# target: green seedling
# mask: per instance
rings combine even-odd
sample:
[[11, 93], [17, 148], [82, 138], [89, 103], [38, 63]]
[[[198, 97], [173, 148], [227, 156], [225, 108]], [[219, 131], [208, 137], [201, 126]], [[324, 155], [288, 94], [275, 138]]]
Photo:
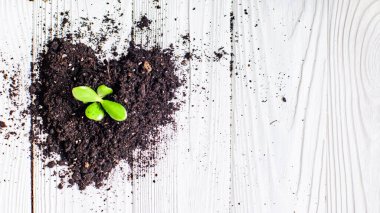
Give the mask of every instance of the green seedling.
[[74, 98], [86, 104], [92, 103], [86, 107], [85, 113], [86, 117], [92, 120], [101, 121], [105, 116], [104, 110], [113, 119], [117, 121], [124, 121], [127, 117], [127, 112], [125, 108], [121, 104], [111, 101], [103, 99], [104, 97], [113, 93], [112, 89], [104, 85], [102, 85], [97, 88], [97, 93], [92, 88], [85, 86], [81, 86], [73, 88], [72, 91]]

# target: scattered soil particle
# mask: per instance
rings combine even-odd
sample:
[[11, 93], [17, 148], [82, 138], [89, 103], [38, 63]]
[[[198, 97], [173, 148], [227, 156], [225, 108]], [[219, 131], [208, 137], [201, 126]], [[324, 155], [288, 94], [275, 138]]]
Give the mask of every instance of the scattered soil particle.
[[53, 161], [49, 161], [51, 162], [48, 162], [46, 166], [50, 168], [52, 168], [57, 164]]
[[141, 16], [140, 20], [136, 23], [136, 26], [141, 30], [146, 29], [144, 28], [150, 29], [150, 25], [152, 22], [151, 20], [146, 17], [146, 15], [142, 15], [144, 16]]
[[181, 36], [183, 39], [189, 41], [190, 40], [190, 36], [188, 32], [187, 34]]
[[282, 97], [282, 101], [285, 102], [288, 100], [284, 97]]
[[7, 127], [6, 123], [2, 121], [0, 121], [0, 128], [4, 128]]
[[[163, 143], [160, 128], [170, 124], [175, 126], [174, 114], [180, 107], [180, 102], [175, 100], [177, 89], [185, 83], [176, 73], [177, 69], [173, 60], [173, 50], [156, 47], [148, 50], [142, 48], [131, 43], [127, 52], [118, 59], [100, 61], [96, 56], [94, 50], [82, 43], [72, 43], [65, 39], [55, 38], [47, 44], [47, 50], [40, 55], [38, 64], [39, 70], [39, 80], [32, 83], [30, 90], [36, 98], [31, 107], [31, 111], [33, 118], [33, 125], [38, 125], [37, 117], [41, 117], [43, 122], [41, 128], [47, 134], [47, 139], [35, 142], [41, 150], [46, 159], [58, 154], [60, 158], [58, 164], [67, 166], [68, 171], [61, 175], [68, 180], [69, 186], [77, 184], [81, 191], [94, 182], [96, 187], [100, 187], [113, 169], [120, 161], [125, 160], [131, 165], [145, 167], [153, 166], [156, 161], [154, 153], [156, 148], [149, 152], [149, 150]], [[122, 104], [127, 108], [128, 114], [127, 120], [123, 122], [117, 122], [107, 117], [99, 123], [86, 118], [84, 114], [86, 105], [74, 99], [71, 93], [73, 87], [84, 85], [96, 88], [102, 83], [114, 89], [114, 93], [106, 97]], [[134, 159], [133, 154], [136, 150], [148, 150], [146, 157], [142, 154]]]
[[272, 121], [271, 120], [270, 125], [271, 125], [276, 122], [279, 122], [276, 120]]
[[185, 59], [188, 60], [192, 59], [192, 54], [190, 52], [186, 52], [184, 56]]
[[188, 33], [186, 34], [181, 36], [181, 37], [183, 40], [183, 44], [185, 44], [189, 42], [190, 42], [190, 34]]
[[66, 17], [65, 16], [62, 20], [61, 25], [63, 28], [65, 25], [70, 23], [68, 18]]
[[214, 52], [214, 61], [219, 61], [222, 57], [223, 59], [223, 56], [228, 54], [224, 49], [223, 47], [219, 48], [218, 50]]

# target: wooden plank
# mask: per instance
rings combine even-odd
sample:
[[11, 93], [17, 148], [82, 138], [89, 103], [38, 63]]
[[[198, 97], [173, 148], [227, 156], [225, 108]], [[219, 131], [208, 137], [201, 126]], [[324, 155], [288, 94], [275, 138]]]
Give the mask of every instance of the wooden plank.
[[[176, 116], [177, 128], [174, 132], [171, 126], [165, 128], [164, 130], [167, 140], [162, 142], [163, 146], [159, 147], [158, 154], [162, 157], [154, 168], [148, 170], [144, 175], [145, 177], [134, 178], [133, 191], [134, 212], [180, 212], [180, 207], [178, 198], [180, 193], [183, 193], [182, 180], [178, 178], [181, 172], [180, 165], [184, 165], [184, 159], [187, 155], [187, 150], [189, 142], [189, 127], [187, 119], [189, 115], [189, 104], [188, 100], [182, 107]], [[179, 35], [185, 35], [189, 33], [188, 24], [188, 4], [186, 0], [172, 1], [161, 1], [157, 2], [151, 1], [134, 1], [134, 22], [139, 21], [141, 16], [145, 15], [153, 21], [150, 26], [150, 30], [135, 30], [135, 42], [144, 46], [151, 47], [157, 44], [164, 48], [168, 48], [172, 43], [175, 48], [175, 55], [177, 56], [180, 63], [185, 53], [189, 50], [189, 43], [183, 40]], [[179, 75], [189, 79], [189, 65], [178, 64], [181, 68], [178, 72]], [[189, 81], [185, 87], [181, 88], [179, 94], [184, 91], [188, 94]], [[143, 175], [136, 165], [134, 173], [138, 176]], [[182, 97], [185, 101], [189, 97]]]
[[[230, 83], [229, 56], [225, 56], [220, 62], [215, 62], [211, 59], [219, 48], [223, 46], [228, 53], [230, 49], [229, 10], [231, 6], [222, 2], [208, 1], [163, 0], [157, 1], [151, 1], [134, 1], [134, 17], [136, 21], [145, 13], [153, 22], [151, 31], [136, 32], [136, 41], [145, 44], [147, 37], [151, 39], [150, 46], [157, 42], [165, 47], [172, 43], [178, 48], [177, 55], [183, 56], [187, 52], [194, 50], [199, 59], [192, 60], [188, 66], [181, 66], [183, 71], [189, 71], [187, 86], [188, 86], [186, 103], [178, 114], [177, 120], [179, 127], [176, 133], [172, 134], [168, 143], [166, 153], [155, 168], [149, 171], [145, 178], [134, 179], [134, 212], [229, 212], [230, 164], [230, 98], [231, 90]], [[190, 43], [182, 44], [183, 40], [180, 35], [190, 34]]]
[[0, 121], [6, 123], [0, 129], [0, 206], [2, 212], [31, 212], [31, 167], [29, 135], [30, 125], [30, 116], [28, 115], [29, 95], [28, 90], [30, 83], [30, 66], [31, 56], [30, 52], [32, 44], [31, 38], [32, 30], [32, 14], [27, 11], [32, 11], [32, 4], [25, 2], [9, 0], [0, 1], [0, 26], [1, 24], [0, 36]]
[[234, 3], [233, 9], [235, 17], [234, 32], [234, 51], [235, 57], [233, 81], [233, 108], [234, 114], [232, 150], [232, 212], [379, 212], [379, 184], [378, 179], [380, 172], [378, 164], [379, 139], [379, 87], [374, 85], [379, 76], [376, 67], [379, 61], [376, 54], [380, 29], [378, 25], [380, 11], [379, 2], [373, 1], [293, 1], [245, 1], [239, 0]]
[[[176, 115], [177, 127], [176, 131], [170, 126], [163, 128], [164, 134], [166, 139], [158, 149], [157, 154], [161, 158], [155, 167], [150, 169], [146, 172], [140, 170], [136, 164], [134, 171], [133, 196], [133, 212], [163, 212], [167, 213], [174, 212], [179, 212], [178, 195], [181, 191], [181, 180], [177, 179], [180, 173], [179, 165], [184, 165], [183, 159], [184, 155], [187, 151], [189, 128], [187, 119], [189, 114], [187, 101]], [[180, 63], [185, 53], [189, 48], [189, 42], [184, 43], [180, 36], [188, 34], [188, 4], [186, 0], [170, 1], [150, 1], [134, 1], [133, 16], [135, 22], [139, 21], [142, 15], [146, 15], [152, 22], [148, 29], [141, 30], [136, 28], [135, 33], [135, 42], [149, 48], [157, 44], [164, 48], [168, 48], [172, 43], [175, 48], [175, 53]], [[177, 64], [182, 68], [178, 71], [178, 75], [183, 76], [188, 80], [189, 72], [189, 64], [185, 65]], [[188, 82], [186, 86], [180, 89], [179, 96], [181, 97], [182, 90], [188, 92]], [[183, 97], [182, 101], [187, 99], [187, 97]]]
[[230, 142], [231, 134], [230, 130], [231, 118], [231, 89], [230, 66], [230, 56], [226, 55], [219, 61], [210, 60], [209, 57], [214, 58], [214, 52], [223, 47], [227, 53], [231, 52], [229, 15], [232, 5], [224, 1], [199, 0], [190, 2], [190, 30], [191, 44], [190, 49], [195, 51], [195, 55], [201, 56], [201, 61], [196, 60], [191, 62], [190, 91], [190, 142], [189, 146], [190, 152], [190, 158], [187, 162], [192, 169], [187, 176], [189, 184], [189, 198], [185, 197], [181, 199], [189, 199], [190, 209], [188, 212], [229, 212], [230, 198]]
[[[0, 70], [6, 70], [0, 76], [2, 86], [0, 100], [0, 121], [5, 121], [7, 127], [0, 130], [0, 205], [3, 212], [32, 212], [31, 194], [33, 188], [35, 212], [219, 212], [379, 212], [380, 169], [378, 163], [379, 143], [380, 111], [378, 59], [380, 2], [367, 0], [341, 1], [233, 1], [233, 70], [230, 74], [229, 55], [218, 62], [212, 60], [213, 52], [222, 46], [226, 52], [231, 52], [230, 35], [230, 4], [211, 0], [201, 1], [172, 0], [121, 2], [72, 1], [64, 0], [24, 2], [6, 0], [0, 3], [0, 59]], [[52, 175], [53, 170], [45, 169], [35, 146], [34, 152], [32, 189], [29, 143], [30, 117], [23, 113], [30, 100], [28, 92], [32, 42], [33, 35], [33, 62], [44, 43], [54, 35], [61, 35], [79, 25], [78, 17], [96, 17], [100, 20], [107, 10], [115, 14], [124, 12], [122, 36], [110, 42], [128, 42], [132, 23], [144, 14], [154, 21], [151, 31], [136, 32], [135, 41], [145, 44], [147, 36], [151, 39], [148, 46], [158, 43], [165, 47], [172, 43], [179, 46], [175, 54], [181, 55], [190, 50], [200, 57], [183, 66], [182, 72], [188, 78], [186, 103], [178, 115], [178, 132], [167, 129], [168, 141], [165, 154], [156, 167], [148, 171], [146, 177], [133, 180], [133, 188], [119, 168], [126, 170], [127, 165], [121, 165], [109, 179], [110, 190], [90, 188], [81, 193], [75, 188], [56, 190], [58, 178]], [[58, 13], [70, 10], [71, 27], [61, 31], [58, 26], [62, 18]], [[179, 36], [190, 32], [191, 42], [183, 44]], [[18, 92], [16, 96], [8, 96], [13, 92]], [[101, 26], [96, 22], [94, 28]]]
[[[84, 191], [80, 192], [76, 186], [60, 190], [56, 188], [60, 178], [52, 175], [55, 169], [51, 169], [45, 168], [37, 148], [38, 147], [34, 147], [34, 152], [35, 160], [33, 161], [34, 169], [34, 187], [34, 206], [35, 212], [45, 212], [49, 213], [56, 212], [128, 212], [132, 212], [132, 188], [131, 181], [127, 181], [129, 167], [124, 163], [114, 170], [106, 184], [106, 186], [100, 189], [89, 187]], [[94, 23], [92, 27], [93, 32], [100, 32], [102, 17], [109, 12], [110, 17], [121, 23], [121, 30], [119, 34], [114, 35], [106, 42], [104, 50], [109, 50], [113, 43], [117, 43], [119, 48], [127, 45], [130, 38], [130, 31], [132, 24], [132, 11], [131, 2], [107, 1], [100, 2], [95, 0], [88, 1], [75, 0], [71, 1], [63, 0], [57, 0], [47, 1], [39, 0], [34, 2], [34, 39], [36, 44], [33, 50], [35, 62], [38, 53], [42, 51], [46, 42], [54, 36], [61, 36], [74, 31], [80, 26], [81, 18], [87, 18]], [[67, 26], [62, 29], [61, 24], [63, 17], [60, 12], [69, 11], [70, 26]], [[91, 35], [86, 35], [81, 41], [94, 47], [89, 40]], [[98, 57], [110, 57], [109, 53]], [[86, 34], [86, 29], [81, 32]]]

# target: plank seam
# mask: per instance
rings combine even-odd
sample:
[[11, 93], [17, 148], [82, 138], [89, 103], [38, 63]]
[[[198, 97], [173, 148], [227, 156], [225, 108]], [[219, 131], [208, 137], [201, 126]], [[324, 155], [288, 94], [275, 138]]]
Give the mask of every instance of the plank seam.
[[234, 44], [233, 40], [234, 36], [234, 0], [231, 0], [230, 4], [230, 46], [231, 50], [230, 55], [230, 68], [229, 66], [230, 74], [230, 176], [229, 197], [229, 212], [232, 212], [232, 206], [233, 206], [232, 202], [232, 198], [233, 188], [232, 190], [233, 184], [233, 177], [232, 173], [233, 169], [233, 148], [232, 150], [233, 143], [233, 139], [232, 135], [234, 134], [234, 129], [233, 124], [234, 120], [233, 111], [234, 113], [233, 106], [233, 101], [232, 97], [233, 93], [233, 81], [232, 74], [233, 76], [234, 53], [233, 55], [234, 48]]
[[[33, 140], [34, 136], [33, 125], [33, 117], [31, 117], [30, 122], [31, 122], [30, 137], [30, 152], [31, 158], [30, 156], [31, 172], [30, 176], [31, 180], [31, 213], [34, 213], [34, 187], [34, 147]], [[32, 20], [33, 25], [32, 28], [33, 35], [32, 33], [32, 39], [31, 52], [32, 60], [30, 70], [30, 72], [33, 72], [34, 68], [34, 60], [35, 54], [34, 50], [36, 46], [35, 43], [35, 33], [34, 35], [35, 29], [35, 5], [32, 1], [33, 5]], [[33, 81], [33, 74], [31, 74], [31, 81]], [[32, 104], [32, 101], [29, 103]]]

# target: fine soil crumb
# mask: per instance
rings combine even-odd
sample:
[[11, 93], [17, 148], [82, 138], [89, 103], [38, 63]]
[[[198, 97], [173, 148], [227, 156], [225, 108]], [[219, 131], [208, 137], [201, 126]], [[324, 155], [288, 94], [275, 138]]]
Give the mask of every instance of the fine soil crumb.
[[57, 189], [63, 189], [63, 183], [59, 183], [57, 187], [59, 188]]
[[46, 166], [50, 168], [52, 168], [57, 164], [53, 161], [49, 161], [51, 162], [48, 162]]
[[190, 34], [188, 33], [186, 34], [181, 36], [181, 37], [183, 40], [183, 44], [185, 44], [189, 42], [190, 42]]
[[141, 30], [146, 29], [144, 28], [150, 29], [150, 25], [152, 22], [151, 20], [146, 17], [146, 15], [143, 15], [140, 19], [136, 24], [137, 27]]
[[191, 60], [193, 56], [192, 55], [190, 52], [186, 52], [184, 56], [185, 59], [187, 60]]
[[224, 47], [219, 48], [217, 51], [214, 52], [214, 61], [219, 61], [222, 57], [223, 59], [223, 56], [228, 54], [224, 49]]
[[4, 128], [7, 127], [5, 122], [1, 121], [0, 122], [0, 128]]
[[160, 9], [161, 8], [159, 4], [159, 0], [154, 0], [152, 1], [156, 4], [155, 7], [156, 9]]
[[[138, 165], [146, 168], [154, 165], [155, 161], [154, 148], [163, 143], [160, 128], [167, 125], [175, 126], [174, 114], [180, 107], [180, 102], [175, 100], [177, 89], [185, 83], [176, 74], [177, 69], [173, 60], [173, 50], [156, 47], [148, 50], [142, 48], [131, 43], [127, 52], [116, 59], [102, 61], [97, 58], [93, 49], [82, 43], [73, 43], [65, 39], [55, 38], [47, 44], [47, 50], [40, 55], [38, 64], [39, 70], [39, 79], [31, 85], [30, 91], [36, 98], [31, 107], [34, 126], [38, 125], [37, 118], [42, 118], [42, 129], [47, 135], [47, 140], [34, 141], [42, 151], [45, 160], [57, 154], [61, 157], [56, 163], [52, 161], [46, 165], [53, 168], [56, 164], [66, 166], [67, 170], [60, 177], [66, 179], [70, 186], [76, 184], [81, 191], [87, 186], [94, 183], [96, 187], [100, 187], [113, 169], [119, 162], [125, 160], [131, 165]], [[108, 117], [99, 122], [90, 120], [84, 116], [86, 105], [74, 99], [71, 93], [72, 88], [83, 85], [97, 88], [101, 83], [113, 88], [114, 93], [106, 98], [119, 102], [127, 108], [128, 114], [127, 120], [123, 122], [117, 122]], [[139, 150], [148, 150], [146, 156], [140, 155], [134, 158], [133, 153]], [[58, 188], [64, 187], [62, 182]]]

